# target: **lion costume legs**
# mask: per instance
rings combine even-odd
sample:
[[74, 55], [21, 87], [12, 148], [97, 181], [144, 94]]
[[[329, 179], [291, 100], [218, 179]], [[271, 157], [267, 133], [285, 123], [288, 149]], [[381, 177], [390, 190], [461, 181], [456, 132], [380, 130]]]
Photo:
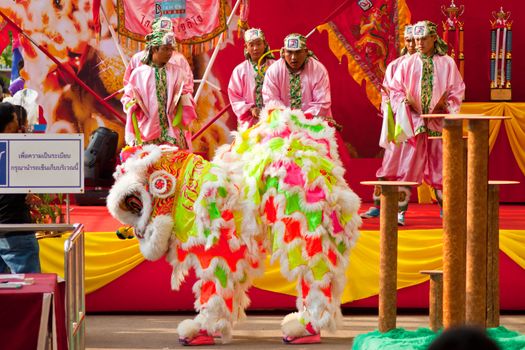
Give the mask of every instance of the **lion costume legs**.
[[321, 329], [328, 329], [335, 332], [336, 327], [340, 320], [341, 315], [340, 308], [340, 298], [344, 281], [337, 277], [341, 275], [335, 272], [327, 270], [328, 264], [322, 257], [317, 259], [309, 261], [305, 267], [300, 270], [298, 277], [298, 281], [297, 290], [298, 290], [297, 307], [298, 311], [287, 315], [283, 320], [281, 324], [283, 335], [283, 340], [287, 343], [297, 344], [300, 343], [318, 343], [321, 339], [320, 337]]
[[[211, 280], [201, 279], [194, 284], [193, 290], [196, 297], [195, 306], [199, 313], [195, 318], [182, 321], [178, 327], [178, 333], [182, 344], [187, 345], [199, 345], [214, 344], [213, 338], [221, 338], [222, 343], [228, 343], [231, 339], [231, 335], [233, 323], [245, 316], [244, 311], [249, 301], [246, 295], [246, 287], [237, 283], [236, 288], [228, 289], [223, 288], [219, 279]], [[203, 339], [206, 343], [200, 343]]]

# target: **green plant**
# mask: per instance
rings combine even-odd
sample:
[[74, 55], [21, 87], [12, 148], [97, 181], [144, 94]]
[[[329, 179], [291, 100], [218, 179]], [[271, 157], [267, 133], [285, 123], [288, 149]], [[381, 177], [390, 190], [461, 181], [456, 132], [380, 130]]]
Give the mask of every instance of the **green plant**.
[[8, 45], [0, 55], [0, 65], [9, 66], [7, 67], [12, 67], [12, 43], [11, 45], [12, 39], [12, 35], [10, 31], [9, 33], [10, 38], [10, 42]]
[[35, 194], [30, 198], [29, 202], [31, 210], [31, 214], [34, 222], [39, 223], [65, 223], [64, 216], [63, 206], [64, 204], [64, 194]]

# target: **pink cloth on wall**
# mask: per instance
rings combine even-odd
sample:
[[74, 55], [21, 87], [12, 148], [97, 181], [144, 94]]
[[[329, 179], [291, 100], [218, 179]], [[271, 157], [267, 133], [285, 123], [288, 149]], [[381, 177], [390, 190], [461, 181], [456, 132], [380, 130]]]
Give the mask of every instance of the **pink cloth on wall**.
[[[255, 78], [256, 73], [250, 60], [246, 60], [234, 68], [228, 86], [228, 96], [234, 112], [237, 117], [238, 123], [246, 122], [252, 125], [256, 122], [255, 118], [251, 115], [250, 109], [255, 106], [255, 91], [256, 87]], [[276, 61], [272, 59], [266, 59], [264, 66], [268, 67]]]
[[[305, 113], [309, 113], [315, 116], [332, 116], [331, 106], [330, 83], [328, 73], [323, 64], [314, 58], [309, 57], [300, 73], [301, 84], [302, 104], [301, 110]], [[290, 78], [287, 66], [285, 61], [282, 57], [269, 67], [266, 74], [262, 92], [265, 107], [289, 107], [291, 103], [290, 96]]]

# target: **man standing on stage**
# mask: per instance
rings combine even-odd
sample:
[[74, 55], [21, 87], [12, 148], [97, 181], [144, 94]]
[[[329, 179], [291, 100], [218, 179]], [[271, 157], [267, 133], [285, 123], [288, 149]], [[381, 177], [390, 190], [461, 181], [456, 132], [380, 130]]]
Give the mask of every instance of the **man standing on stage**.
[[307, 49], [305, 37], [296, 33], [288, 35], [284, 40], [284, 46], [281, 50], [281, 58], [268, 68], [263, 85], [262, 94], [265, 107], [289, 107], [293, 109], [299, 109], [314, 116], [320, 116], [328, 119], [331, 124], [335, 123], [332, 119], [330, 85], [328, 73], [323, 64], [319, 62], [312, 52]]
[[[263, 104], [262, 89], [266, 70], [275, 61], [272, 54], [264, 55], [269, 52], [269, 47], [262, 30], [253, 28], [246, 31], [244, 35], [245, 45], [244, 53], [247, 60], [236, 66], [230, 79], [228, 87], [228, 93], [232, 108], [237, 117], [238, 127], [244, 122], [248, 127], [257, 123]], [[261, 56], [263, 57], [260, 63]]]
[[[381, 179], [388, 179], [397, 178], [398, 169], [404, 148], [408, 146], [406, 142], [395, 143], [397, 142], [388, 138], [395, 137], [395, 129], [393, 135], [389, 135], [393, 132], [389, 128], [389, 123], [394, 124], [392, 108], [390, 102], [390, 86], [398, 66], [403, 61], [416, 52], [415, 40], [412, 33], [413, 25], [406, 25], [404, 32], [404, 47], [401, 53], [402, 55], [388, 64], [386, 69], [382, 87], [382, 98], [381, 109], [383, 116], [382, 130], [379, 144], [385, 151], [381, 167], [377, 172], [376, 176]], [[405, 225], [405, 213], [407, 209], [411, 191], [410, 187], [399, 187], [399, 202], [398, 225]], [[380, 186], [375, 186], [373, 195], [374, 205], [360, 216], [364, 218], [368, 218], [379, 217], [380, 213], [379, 207], [381, 190]]]
[[390, 87], [391, 91], [390, 96], [393, 111], [397, 114], [396, 120], [407, 120], [412, 127], [411, 135], [407, 135], [407, 142], [400, 157], [397, 173], [386, 173], [381, 175], [392, 180], [417, 182], [421, 184], [423, 180], [435, 189], [437, 201], [442, 204], [442, 140], [428, 138], [434, 136], [442, 136], [443, 119], [428, 119], [421, 118], [421, 114], [435, 113], [458, 113], [466, 89], [463, 80], [453, 59], [446, 54], [447, 46], [437, 34], [435, 24], [429, 21], [422, 21], [415, 24], [413, 28], [413, 34], [418, 52], [401, 62], [396, 71]]
[[196, 119], [195, 104], [190, 93], [184, 91], [184, 86], [186, 77], [184, 71], [170, 61], [174, 50], [175, 39], [174, 33], [165, 28], [172, 28], [172, 23], [170, 19], [160, 19], [153, 27], [153, 31], [146, 36], [147, 46], [142, 60], [143, 64], [133, 70], [125, 87], [124, 95], [121, 101], [127, 117], [125, 131], [125, 139], [127, 144], [134, 145], [145, 143], [170, 143], [182, 149], [190, 149], [191, 143], [189, 124]]
[[[184, 84], [183, 93], [193, 94], [194, 86], [193, 72], [184, 55], [174, 50], [169, 62], [179, 67], [184, 73]], [[147, 49], [136, 53], [132, 56], [128, 64], [124, 73], [124, 86], [128, 83], [131, 73], [134, 69], [143, 64], [141, 59], [146, 55]], [[173, 28], [171, 20], [167, 17], [161, 17], [154, 20], [152, 26], [152, 31], [161, 31], [172, 32]], [[160, 26], [160, 23], [165, 23], [164, 26]]]

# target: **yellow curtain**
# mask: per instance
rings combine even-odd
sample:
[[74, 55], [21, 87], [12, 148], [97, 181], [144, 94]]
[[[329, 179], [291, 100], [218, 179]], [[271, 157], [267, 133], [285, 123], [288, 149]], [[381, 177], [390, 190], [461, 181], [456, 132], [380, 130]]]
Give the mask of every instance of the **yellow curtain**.
[[[144, 260], [139, 250], [137, 239], [121, 241], [112, 233], [96, 232], [98, 233], [86, 233], [85, 242], [86, 276], [86, 293], [90, 293], [107, 284], [129, 271]], [[418, 284], [428, 280], [429, 276], [420, 274], [421, 270], [442, 269], [442, 228], [431, 230], [400, 230], [398, 245], [398, 289]], [[347, 284], [342, 297], [344, 303], [378, 294], [379, 276], [379, 231], [362, 231], [357, 243], [350, 256], [350, 262], [346, 272]], [[40, 240], [40, 254], [43, 272], [53, 272], [63, 276], [63, 248], [65, 237]], [[281, 274], [278, 263], [271, 266], [267, 258], [265, 275], [255, 280], [253, 285], [261, 289], [296, 296], [296, 283], [287, 281]], [[525, 270], [525, 230], [500, 230], [500, 249]]]
[[[504, 122], [510, 146], [517, 163], [524, 175], [525, 173], [525, 103], [489, 102], [468, 102], [462, 104], [460, 113], [469, 114], [483, 114], [489, 116], [509, 116], [512, 118], [504, 121]], [[489, 127], [489, 149], [491, 152], [499, 134], [502, 123], [502, 120], [491, 120]], [[419, 203], [432, 203], [430, 186], [423, 184], [418, 187], [418, 195]], [[466, 129], [467, 123], [465, 120], [464, 127], [464, 134], [467, 134]]]
[[[462, 104], [460, 113], [478, 113], [493, 116], [508, 116], [512, 118], [504, 121], [504, 122], [510, 146], [517, 163], [524, 175], [525, 173], [525, 103], [495, 102], [470, 102]], [[499, 132], [502, 120], [490, 121], [490, 130], [489, 143], [491, 151]]]
[[[139, 248], [137, 239], [125, 240], [121, 240], [117, 238], [114, 232], [90, 232], [85, 234], [85, 289], [86, 293], [92, 292], [109, 283], [132, 269], [144, 260]], [[63, 277], [64, 273], [64, 243], [69, 235], [65, 235], [57, 238], [47, 238], [39, 240], [41, 265], [43, 272], [53, 272]]]
[[525, 174], [525, 103], [505, 103], [505, 115], [513, 118], [509, 120], [505, 120], [505, 126], [512, 151], [519, 166], [523, 173]]

